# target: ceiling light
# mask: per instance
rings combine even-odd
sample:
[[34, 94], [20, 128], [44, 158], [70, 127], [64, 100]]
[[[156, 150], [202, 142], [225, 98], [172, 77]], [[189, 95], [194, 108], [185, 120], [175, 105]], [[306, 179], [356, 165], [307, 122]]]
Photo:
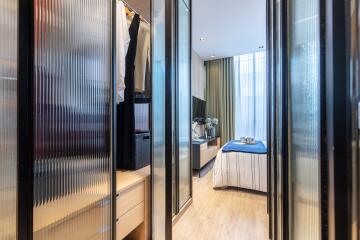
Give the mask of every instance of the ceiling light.
[[209, 56], [212, 58], [213, 58], [217, 57], [214, 55]]
[[200, 40], [201, 42], [205, 42], [206, 38], [205, 40], [205, 37], [201, 37]]

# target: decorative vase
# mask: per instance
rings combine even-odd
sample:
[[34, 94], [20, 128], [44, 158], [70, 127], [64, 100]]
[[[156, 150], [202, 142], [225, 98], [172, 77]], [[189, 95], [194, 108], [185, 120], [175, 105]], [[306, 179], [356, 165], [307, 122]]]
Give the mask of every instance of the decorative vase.
[[208, 138], [215, 138], [216, 136], [216, 129], [214, 126], [212, 129], [208, 129], [207, 132]]

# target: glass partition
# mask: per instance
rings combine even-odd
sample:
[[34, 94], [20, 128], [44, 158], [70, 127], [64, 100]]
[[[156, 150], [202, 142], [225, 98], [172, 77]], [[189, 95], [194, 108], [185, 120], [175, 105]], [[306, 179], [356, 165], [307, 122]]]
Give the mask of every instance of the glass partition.
[[83, 1], [59, 0], [34, 1], [34, 24], [35, 28], [34, 39], [34, 135], [34, 196], [33, 225], [34, 239], [68, 240], [97, 239], [110, 239], [111, 210], [110, 205], [110, 127], [111, 61], [111, 0], [87, 0]]
[[153, 239], [161, 239], [170, 238], [172, 217], [177, 214], [179, 210], [191, 198], [191, 141], [191, 112], [190, 51], [190, 19], [189, 2], [181, 0], [174, 1], [152, 0], [152, 7], [152, 94], [152, 128], [153, 146], [152, 178], [153, 182], [152, 207], [153, 230], [152, 235]]
[[321, 222], [320, 209], [320, 130], [320, 79], [320, 14], [319, 0], [309, 0], [305, 2], [301, 0], [291, 0], [289, 7], [289, 88], [289, 130], [290, 184], [289, 188], [290, 198], [290, 239], [301, 239], [315, 240], [320, 239]]
[[153, 0], [152, 3], [152, 80], [152, 136], [153, 141], [152, 146], [153, 150], [152, 175], [152, 183], [153, 187], [152, 192], [152, 221], [152, 238], [161, 240], [165, 238], [165, 223], [166, 214], [165, 210], [166, 200], [165, 184], [166, 186], [165, 151], [165, 71], [165, 61], [166, 63], [165, 54], [165, 0]]
[[179, 197], [179, 209], [181, 209], [191, 197], [191, 171], [192, 173], [191, 164], [191, 153], [190, 149], [191, 145], [191, 137], [190, 133], [191, 125], [191, 82], [190, 78], [191, 74], [190, 70], [191, 68], [191, 57], [190, 59], [191, 50], [190, 33], [191, 35], [190, 14], [190, 9], [189, 2], [184, 0], [178, 0], [178, 29], [177, 42], [178, 46], [177, 62], [178, 66], [177, 87], [177, 95], [178, 107], [177, 111], [178, 131], [177, 137], [178, 143], [178, 173], [179, 187], [178, 191]]
[[17, 65], [18, 41], [18, 1], [14, 0], [0, 0], [0, 240], [12, 240], [17, 238], [17, 231], [16, 227], [17, 223], [17, 110], [17, 85], [18, 84], [17, 77], [18, 63]]

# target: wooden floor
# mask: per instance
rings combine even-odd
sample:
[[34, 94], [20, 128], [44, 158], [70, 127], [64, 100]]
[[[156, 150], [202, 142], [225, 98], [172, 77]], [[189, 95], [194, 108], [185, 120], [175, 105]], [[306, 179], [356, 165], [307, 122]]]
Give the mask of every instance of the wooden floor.
[[186, 240], [190, 239], [197, 240], [222, 240], [220, 239], [229, 240], [235, 239], [238, 240], [264, 240], [268, 239], [268, 226], [267, 203], [266, 195], [248, 192], [234, 189], [224, 190], [214, 190], [212, 187], [212, 170], [207, 175], [201, 178], [195, 177], [193, 179], [194, 192], [193, 203], [175, 225], [173, 228], [173, 239], [178, 240]]

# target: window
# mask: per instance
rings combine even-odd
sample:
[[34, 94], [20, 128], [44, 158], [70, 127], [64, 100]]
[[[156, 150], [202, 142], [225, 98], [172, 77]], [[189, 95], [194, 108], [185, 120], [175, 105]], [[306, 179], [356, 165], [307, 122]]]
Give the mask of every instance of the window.
[[266, 106], [267, 102], [266, 95], [266, 51], [262, 51], [242, 55], [234, 57], [235, 85], [235, 138], [239, 139], [242, 137], [251, 137], [257, 140], [266, 140], [267, 133], [266, 120]]

